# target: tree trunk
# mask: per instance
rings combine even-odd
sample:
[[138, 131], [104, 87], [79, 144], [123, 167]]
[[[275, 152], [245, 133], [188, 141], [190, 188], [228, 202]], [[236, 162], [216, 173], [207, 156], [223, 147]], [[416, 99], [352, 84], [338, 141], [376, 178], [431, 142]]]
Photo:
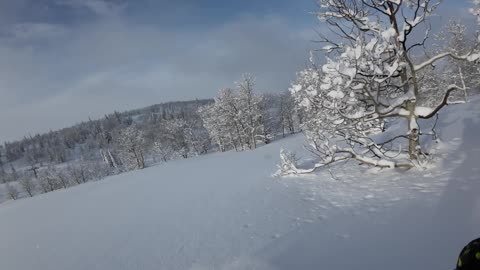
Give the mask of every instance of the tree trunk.
[[251, 138], [251, 146], [250, 148], [251, 150], [256, 149], [256, 144], [255, 131], [252, 131]]
[[411, 160], [415, 160], [418, 158], [419, 144], [419, 129], [415, 113], [416, 102], [411, 100], [408, 104], [409, 115], [407, 119], [408, 119], [408, 128], [409, 150], [409, 157]]

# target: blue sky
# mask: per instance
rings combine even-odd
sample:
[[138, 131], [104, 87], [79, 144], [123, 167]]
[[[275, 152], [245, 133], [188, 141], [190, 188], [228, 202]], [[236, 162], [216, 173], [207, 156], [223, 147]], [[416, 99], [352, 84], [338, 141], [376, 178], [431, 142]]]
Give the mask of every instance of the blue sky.
[[[0, 100], [0, 141], [16, 139], [26, 135], [61, 128], [92, 117], [97, 118], [115, 110], [121, 111], [167, 101], [214, 97], [220, 88], [231, 86], [245, 71], [257, 76], [257, 90], [262, 91], [282, 91], [287, 89], [296, 72], [307, 65], [308, 51], [316, 46], [310, 41], [315, 39], [315, 31], [321, 28], [320, 23], [307, 12], [316, 10], [315, 0], [263, 0], [225, 1], [217, 0], [203, 1], [193, 0], [0, 0]], [[464, 16], [468, 7], [467, 1], [445, 0], [439, 13], [444, 16]]]

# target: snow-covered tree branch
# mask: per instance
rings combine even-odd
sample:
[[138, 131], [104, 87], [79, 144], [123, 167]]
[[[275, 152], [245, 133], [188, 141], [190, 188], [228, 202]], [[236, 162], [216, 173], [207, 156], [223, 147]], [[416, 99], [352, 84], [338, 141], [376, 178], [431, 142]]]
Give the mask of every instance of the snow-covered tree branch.
[[[292, 85], [291, 90], [300, 106], [306, 110], [308, 117], [305, 127], [308, 138], [322, 162], [314, 166], [318, 168], [340, 160], [355, 159], [365, 164], [381, 167], [410, 167], [418, 165], [426, 154], [421, 146], [420, 139], [422, 133], [417, 119], [434, 117], [446, 105], [459, 102], [450, 100], [453, 92], [466, 92], [466, 84], [460, 68], [456, 70], [458, 80], [451, 84], [435, 85], [441, 96], [431, 96], [425, 95], [429, 85], [425, 75], [436, 64], [440, 62], [455, 66], [465, 62], [477, 63], [480, 57], [478, 41], [466, 50], [459, 51], [451, 50], [432, 53], [423, 46], [430, 35], [430, 29], [427, 23], [440, 3], [432, 0], [319, 0], [320, 11], [315, 15], [336, 31], [334, 35], [322, 34], [320, 42], [325, 44], [323, 48], [327, 62], [320, 68], [313, 67], [299, 72], [297, 81]], [[380, 144], [375, 141], [384, 130], [386, 121], [391, 119], [405, 119], [407, 128], [400, 134], [394, 134], [389, 144]], [[402, 146], [401, 141], [406, 142], [405, 147], [398, 150], [391, 147], [393, 141], [398, 142], [398, 147]], [[419, 39], [413, 32], [425, 31], [424, 37]], [[422, 53], [426, 57], [417, 57]]]
[[269, 109], [263, 101], [263, 96], [254, 93], [254, 79], [250, 74], [245, 74], [240, 82], [236, 83], [236, 90], [230, 89], [225, 89], [221, 90], [214, 103], [198, 109], [207, 130], [222, 152], [232, 147], [234, 150], [256, 149], [258, 140], [268, 144], [272, 137], [271, 130], [269, 130], [266, 124], [266, 110]]

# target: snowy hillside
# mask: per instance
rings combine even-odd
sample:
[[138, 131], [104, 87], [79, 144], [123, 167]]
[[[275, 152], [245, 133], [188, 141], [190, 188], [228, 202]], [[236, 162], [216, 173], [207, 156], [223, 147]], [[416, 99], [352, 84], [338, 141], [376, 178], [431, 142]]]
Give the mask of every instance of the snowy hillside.
[[300, 157], [309, 158], [302, 150], [304, 139], [302, 135], [295, 135], [259, 148], [253, 151], [217, 153], [189, 159], [173, 161], [162, 165], [111, 177], [102, 181], [89, 183], [0, 205], [0, 269], [37, 270], [51, 270], [186, 269], [361, 269], [376, 270], [453, 269], [458, 253], [464, 244], [480, 235], [480, 143], [480, 99], [476, 98], [465, 106], [450, 106], [442, 112], [438, 129], [442, 142], [438, 147], [436, 167], [423, 171], [416, 169], [408, 171], [385, 170], [381, 172], [361, 167], [354, 161], [334, 167], [331, 172], [324, 171], [304, 176], [278, 178], [272, 177], [278, 163], [280, 148], [296, 149]]

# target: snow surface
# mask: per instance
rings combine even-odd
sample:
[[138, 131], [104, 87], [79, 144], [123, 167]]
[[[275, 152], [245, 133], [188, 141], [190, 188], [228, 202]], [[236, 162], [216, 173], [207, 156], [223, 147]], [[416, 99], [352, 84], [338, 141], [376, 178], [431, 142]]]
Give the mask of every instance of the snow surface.
[[480, 135], [480, 99], [474, 98], [472, 104], [449, 106], [441, 118], [437, 128], [442, 140], [436, 147], [437, 166], [425, 171], [418, 170], [402, 171], [390, 169], [380, 171], [360, 166], [354, 161], [315, 174], [294, 177], [276, 178], [271, 176], [276, 170], [280, 149], [297, 150], [298, 156], [308, 157], [301, 147], [305, 142], [301, 134], [261, 147], [255, 151], [219, 153], [191, 159], [175, 161], [143, 170], [110, 177], [105, 180], [16, 201], [0, 204], [0, 269], [68, 270], [170, 269], [280, 269], [361, 269], [376, 270], [453, 269], [460, 249], [469, 241], [480, 236], [480, 146], [478, 142]]

